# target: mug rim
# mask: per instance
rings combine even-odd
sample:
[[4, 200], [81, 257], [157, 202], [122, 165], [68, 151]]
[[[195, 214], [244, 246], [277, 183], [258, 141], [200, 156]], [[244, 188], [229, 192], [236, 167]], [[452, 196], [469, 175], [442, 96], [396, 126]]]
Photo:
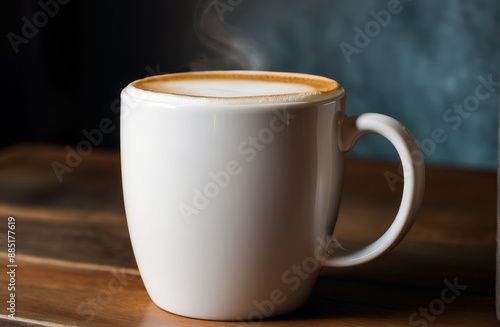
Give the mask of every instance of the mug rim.
[[[133, 81], [124, 89], [125, 93], [134, 98], [149, 102], [167, 104], [177, 106], [210, 105], [238, 105], [295, 104], [314, 103], [337, 99], [345, 95], [345, 91], [337, 81], [323, 76], [302, 73], [290, 72], [258, 71], [227, 70], [225, 71], [210, 71], [175, 73], [151, 76]], [[312, 88], [312, 91], [307, 91], [261, 95], [229, 96], [218, 96], [183, 94], [163, 90], [153, 87], [145, 88], [144, 84], [154, 85], [166, 81], [176, 81], [180, 80], [220, 78], [222, 75], [229, 80], [234, 79], [249, 81], [261, 81], [265, 83], [273, 83], [271, 82], [298, 84]]]

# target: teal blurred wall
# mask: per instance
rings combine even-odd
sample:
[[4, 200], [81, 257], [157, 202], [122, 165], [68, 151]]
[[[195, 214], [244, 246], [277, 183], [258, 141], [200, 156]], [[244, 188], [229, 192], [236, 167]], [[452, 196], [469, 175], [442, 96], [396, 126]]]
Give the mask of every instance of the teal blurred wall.
[[[339, 81], [348, 92], [348, 113], [378, 112], [390, 115], [404, 123], [421, 143], [427, 164], [448, 164], [496, 170], [498, 141], [500, 25], [500, 2], [496, 0], [469, 1], [463, 0], [377, 1], [285, 0], [244, 0], [225, 13], [225, 21], [260, 44], [267, 53], [267, 68], [272, 70], [304, 72], [328, 76]], [[381, 137], [367, 137], [353, 151], [354, 156], [397, 159], [395, 151]]]
[[[0, 27], [3, 37], [0, 67], [5, 76], [0, 96], [6, 102], [0, 110], [6, 122], [0, 130], [0, 148], [19, 142], [40, 142], [73, 145], [85, 138], [81, 131], [96, 128], [102, 118], [109, 118], [118, 126], [117, 103], [120, 91], [129, 81], [149, 75], [189, 70], [218, 69], [265, 69], [303, 72], [324, 75], [338, 80], [348, 91], [348, 113], [379, 112], [390, 115], [407, 125], [421, 143], [428, 164], [447, 164], [476, 168], [495, 169], [497, 165], [498, 100], [500, 24], [500, 0], [355, 0], [197, 0], [169, 1], [147, 0], [71, 1], [66, 4], [16, 51], [7, 37], [10, 33], [22, 34], [25, 22], [44, 10], [41, 5], [50, 1], [17, 0], [5, 2], [0, 13]], [[353, 151], [352, 156], [396, 160], [396, 151], [379, 136], [363, 137]], [[119, 128], [103, 138], [102, 147], [117, 148], [119, 143]]]

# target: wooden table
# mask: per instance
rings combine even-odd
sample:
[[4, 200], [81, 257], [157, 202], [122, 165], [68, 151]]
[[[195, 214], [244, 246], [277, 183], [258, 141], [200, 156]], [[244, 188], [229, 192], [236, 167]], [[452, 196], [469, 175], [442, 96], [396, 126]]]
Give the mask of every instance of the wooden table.
[[[74, 169], [63, 174], [61, 183], [54, 172], [53, 162], [66, 163], [69, 149], [62, 147], [22, 144], [0, 151], [0, 303], [0, 326], [257, 326], [261, 324], [202, 321], [173, 315], [156, 307], [148, 297], [137, 269], [129, 240], [123, 206], [118, 153], [95, 150], [79, 162], [73, 161]], [[304, 306], [292, 313], [264, 322], [264, 326], [497, 326], [495, 315], [495, 297], [496, 173], [441, 167], [428, 167], [425, 199], [417, 221], [405, 240], [393, 251], [377, 261], [356, 268], [323, 270], [311, 296]], [[349, 160], [346, 166], [343, 201], [336, 235], [344, 246], [354, 248], [370, 242], [382, 233], [392, 220], [401, 196], [401, 182], [392, 191], [383, 174], [398, 174], [397, 164]], [[10, 281], [7, 243], [8, 217], [15, 217], [15, 321], [8, 317], [10, 293], [7, 289]]]

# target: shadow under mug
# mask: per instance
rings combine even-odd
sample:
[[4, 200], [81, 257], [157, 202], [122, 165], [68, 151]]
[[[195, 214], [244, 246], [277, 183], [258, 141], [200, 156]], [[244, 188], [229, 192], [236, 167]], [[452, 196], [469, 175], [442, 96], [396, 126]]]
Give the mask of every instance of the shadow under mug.
[[[346, 115], [345, 92], [336, 82], [322, 77], [290, 73], [226, 71], [222, 72], [184, 73], [153, 77], [131, 83], [121, 93], [121, 158], [126, 215], [135, 257], [146, 288], [153, 301], [160, 307], [170, 312], [189, 317], [216, 320], [258, 320], [288, 312], [300, 306], [308, 297], [321, 267], [348, 267], [368, 262], [386, 253], [401, 241], [412, 225], [423, 197], [424, 185], [423, 157], [413, 136], [401, 123], [385, 115], [370, 113], [350, 117]], [[336, 252], [332, 237], [341, 200], [341, 187], [345, 153], [351, 149], [360, 136], [367, 133], [381, 134], [393, 144], [401, 159], [404, 175], [404, 185], [400, 208], [392, 224], [380, 238], [360, 250]], [[217, 87], [238, 90], [240, 82], [251, 90], [249, 94], [235, 96], [219, 95]], [[188, 83], [187, 94], [169, 89], [169, 83], [177, 80]], [[253, 94], [254, 83], [263, 84], [266, 94]], [[292, 89], [302, 83], [314, 91]], [[189, 90], [189, 83], [202, 80], [193, 90]], [[208, 80], [218, 85], [212, 89]]]

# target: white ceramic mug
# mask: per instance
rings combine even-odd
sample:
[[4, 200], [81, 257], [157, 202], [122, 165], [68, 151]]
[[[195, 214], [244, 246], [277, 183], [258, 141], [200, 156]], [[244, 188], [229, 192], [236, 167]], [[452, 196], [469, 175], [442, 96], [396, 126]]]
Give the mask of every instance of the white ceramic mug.
[[[245, 320], [256, 321], [293, 310], [306, 301], [321, 266], [344, 267], [358, 265], [377, 258], [395, 246], [410, 229], [422, 200], [424, 187], [424, 170], [421, 153], [415, 140], [406, 128], [390, 117], [373, 113], [350, 117], [345, 114], [345, 91], [335, 81], [322, 77], [293, 73], [225, 71], [173, 74], [147, 78], [131, 83], [121, 93], [121, 152], [124, 198], [128, 225], [136, 261], [148, 293], [158, 306], [170, 312], [196, 318], [219, 320]], [[378, 240], [362, 249], [338, 253], [332, 250], [332, 236], [341, 199], [341, 184], [345, 154], [365, 132], [383, 135], [395, 146], [401, 158], [404, 174], [404, 187], [400, 208], [391, 226]]]

